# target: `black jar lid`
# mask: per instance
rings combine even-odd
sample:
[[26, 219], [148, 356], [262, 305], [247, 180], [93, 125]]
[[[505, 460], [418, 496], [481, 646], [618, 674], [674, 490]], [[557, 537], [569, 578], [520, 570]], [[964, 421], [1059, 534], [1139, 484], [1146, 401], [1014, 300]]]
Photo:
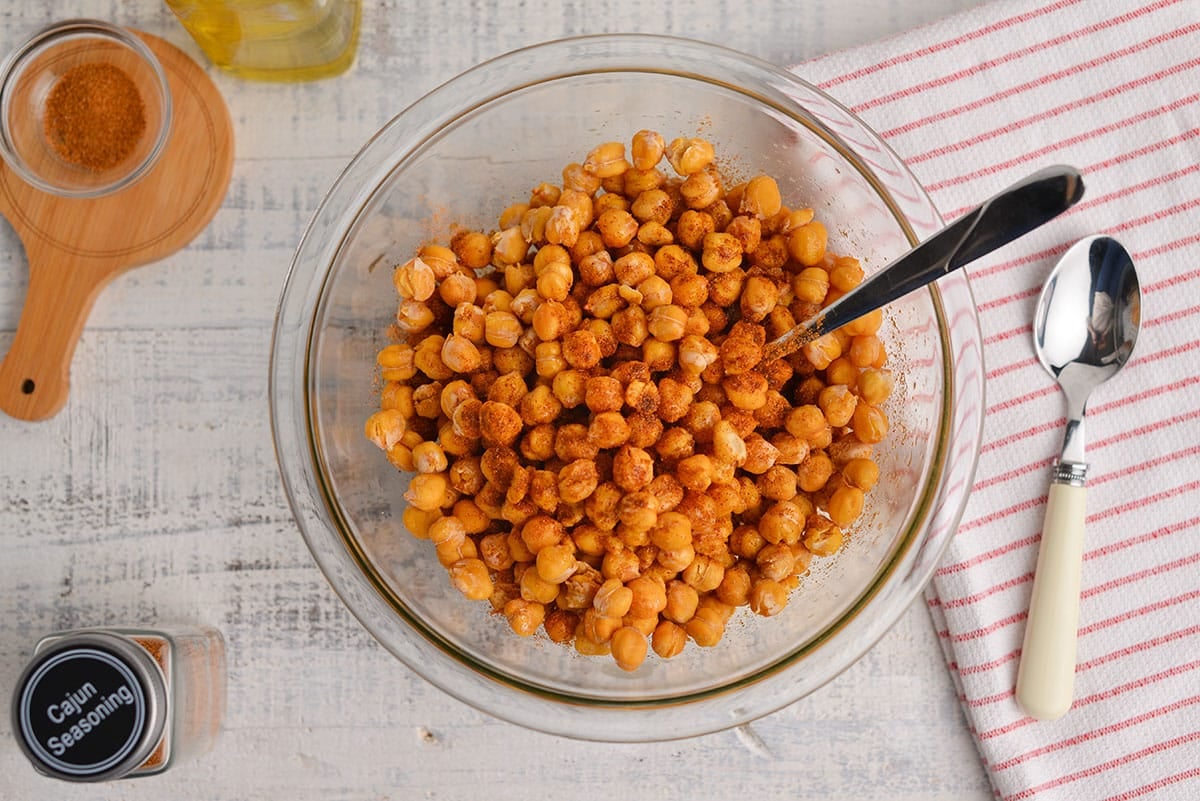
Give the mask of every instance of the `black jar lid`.
[[138, 643], [102, 630], [70, 633], [37, 654], [21, 675], [13, 697], [13, 730], [20, 747], [38, 770], [53, 777], [82, 782], [117, 779], [140, 766], [152, 754], [164, 731], [167, 697], [163, 673], [153, 659]]

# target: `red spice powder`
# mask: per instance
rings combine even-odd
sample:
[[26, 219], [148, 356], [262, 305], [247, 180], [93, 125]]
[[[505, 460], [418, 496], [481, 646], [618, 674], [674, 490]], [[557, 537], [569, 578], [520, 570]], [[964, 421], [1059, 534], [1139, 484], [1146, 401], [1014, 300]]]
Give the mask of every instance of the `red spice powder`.
[[103, 63], [88, 63], [71, 68], [60, 77], [48, 95], [44, 120], [44, 132], [47, 140], [61, 158], [69, 163], [98, 173], [115, 167], [130, 156], [146, 128], [144, 104], [138, 88], [128, 74], [114, 65]]

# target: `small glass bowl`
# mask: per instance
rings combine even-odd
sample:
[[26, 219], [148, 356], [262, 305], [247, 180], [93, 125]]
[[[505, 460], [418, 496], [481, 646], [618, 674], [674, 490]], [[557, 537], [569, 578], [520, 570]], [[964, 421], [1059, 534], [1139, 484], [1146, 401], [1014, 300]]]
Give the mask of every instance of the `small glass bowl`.
[[[172, 101], [166, 76], [156, 57], [141, 39], [125, 29], [97, 20], [76, 19], [56, 23], [34, 34], [6, 58], [0, 69], [0, 154], [11, 169], [25, 181], [43, 191], [65, 197], [87, 198], [105, 195], [132, 184], [151, 169], [166, 144], [171, 125]], [[95, 170], [63, 158], [47, 130], [47, 102], [57, 82], [72, 69], [90, 64], [109, 64], [124, 72], [136, 88], [143, 104], [144, 128], [128, 154], [113, 166]]]

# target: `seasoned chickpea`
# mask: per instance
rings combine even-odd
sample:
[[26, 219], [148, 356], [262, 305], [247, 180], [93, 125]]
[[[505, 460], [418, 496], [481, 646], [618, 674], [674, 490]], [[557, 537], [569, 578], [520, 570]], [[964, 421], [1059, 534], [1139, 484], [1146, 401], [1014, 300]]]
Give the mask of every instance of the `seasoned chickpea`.
[[426, 301], [433, 295], [437, 288], [437, 281], [432, 268], [420, 258], [416, 257], [397, 267], [393, 273], [393, 281], [397, 294], [402, 298], [417, 301]]
[[493, 583], [486, 564], [478, 558], [470, 558], [454, 562], [449, 568], [450, 577], [454, 586], [469, 600], [485, 600], [491, 596], [494, 589]]
[[518, 582], [521, 597], [525, 600], [542, 604], [549, 604], [557, 598], [559, 590], [559, 585], [543, 579], [537, 569], [524, 569]]
[[667, 224], [676, 205], [668, 193], [660, 189], [650, 189], [640, 193], [633, 201], [630, 211], [637, 220], [642, 223], [653, 221], [662, 224]]
[[755, 217], [742, 215], [735, 217], [725, 228], [725, 232], [737, 238], [740, 243], [745, 254], [752, 255], [757, 249], [762, 240], [762, 224], [759, 219]]
[[404, 494], [405, 499], [413, 506], [426, 511], [436, 509], [443, 505], [449, 485], [446, 475], [442, 473], [423, 473], [413, 477], [408, 488]]
[[729, 233], [710, 233], [705, 235], [703, 241], [702, 262], [705, 268], [714, 273], [725, 273], [740, 267], [743, 255], [741, 242]]
[[651, 220], [639, 225], [636, 237], [638, 242], [649, 247], [658, 247], [674, 243], [674, 235], [669, 228], [654, 220]]
[[838, 257], [830, 271], [830, 282], [838, 291], [847, 292], [856, 287], [863, 281], [864, 272], [859, 261], [851, 257]]
[[677, 305], [670, 304], [654, 307], [650, 315], [647, 324], [648, 332], [661, 341], [673, 341], [680, 340], [684, 336], [688, 315], [686, 311]]
[[665, 184], [667, 179], [665, 174], [660, 169], [653, 167], [646, 169], [639, 169], [635, 165], [622, 176], [622, 192], [626, 198], [631, 200], [635, 199], [644, 192], [655, 189], [661, 189]]
[[575, 635], [579, 624], [579, 617], [572, 612], [561, 609], [557, 609], [546, 615], [543, 625], [547, 635], [554, 643], [564, 644], [570, 642]]
[[842, 468], [841, 473], [847, 485], [858, 488], [864, 492], [870, 491], [878, 481], [880, 472], [877, 464], [869, 458], [856, 458], [847, 462]]
[[774, 504], [764, 512], [758, 523], [757, 529], [763, 540], [774, 545], [781, 542], [790, 544], [798, 541], [803, 533], [806, 522], [804, 511], [796, 504], [790, 501], [782, 501]]
[[831, 555], [841, 548], [843, 541], [843, 531], [832, 521], [816, 515], [809, 515], [803, 539], [803, 546], [814, 555], [823, 556]]
[[624, 625], [621, 617], [608, 617], [601, 614], [593, 607], [587, 609], [583, 612], [580, 624], [582, 632], [586, 638], [594, 642], [606, 643], [611, 641], [613, 634]]
[[827, 230], [821, 222], [813, 220], [790, 232], [788, 236], [788, 249], [791, 256], [800, 264], [811, 267], [820, 263], [825, 256], [827, 243]]
[[798, 484], [803, 491], [811, 493], [816, 492], [823, 488], [834, 472], [834, 467], [828, 455], [822, 451], [814, 451], [796, 468]]
[[654, 168], [662, 159], [665, 149], [665, 142], [660, 132], [642, 129], [635, 134], [632, 139], [631, 154], [633, 165], [637, 170], [648, 170]]
[[828, 273], [820, 267], [806, 267], [792, 279], [792, 289], [796, 298], [809, 303], [820, 304], [824, 301], [829, 290], [830, 282]]
[[386, 451], [390, 449], [400, 441], [407, 429], [407, 422], [403, 413], [396, 409], [384, 409], [371, 415], [365, 423], [365, 433], [367, 438], [378, 447]]
[[492, 247], [491, 242], [487, 236], [479, 232], [473, 231], [460, 231], [451, 240], [451, 248], [460, 263], [472, 270], [480, 270], [488, 266], [492, 257]]
[[856, 368], [867, 368], [883, 363], [886, 357], [884, 346], [876, 335], [868, 335], [854, 336], [851, 342], [848, 355], [849, 360]]
[[440, 510], [422, 510], [409, 505], [402, 513], [402, 520], [405, 526], [413, 536], [419, 539], [428, 539], [430, 526], [442, 516]]
[[712, 144], [700, 138], [685, 138], [681, 137], [671, 141], [665, 149], [665, 155], [669, 162], [676, 172], [682, 176], [688, 176], [705, 170], [713, 161], [715, 154]]
[[599, 483], [599, 473], [594, 462], [584, 459], [578, 459], [563, 467], [558, 473], [557, 486], [559, 498], [566, 503], [578, 503], [587, 499], [596, 489]]
[[836, 384], [825, 387], [818, 396], [818, 405], [829, 425], [838, 428], [848, 425], [857, 405], [857, 397], [847, 385]]
[[633, 593], [629, 614], [635, 617], [644, 617], [657, 614], [665, 608], [667, 601], [665, 584], [645, 576], [640, 576], [630, 581], [626, 585]]
[[762, 497], [777, 501], [789, 500], [797, 495], [797, 477], [794, 471], [784, 466], [777, 464], [771, 467], [760, 476], [756, 483]]
[[737, 408], [747, 410], [754, 410], [762, 408], [766, 404], [768, 387], [766, 378], [757, 372], [747, 372], [739, 374], [728, 376], [723, 380], [721, 385], [730, 403]]
[[779, 212], [782, 206], [781, 194], [775, 179], [764, 175], [759, 175], [749, 181], [743, 189], [738, 212], [762, 219], [773, 217]]
[[631, 550], [623, 548], [620, 550], [611, 550], [607, 552], [602, 561], [601, 572], [605, 578], [615, 578], [625, 584], [639, 577], [641, 573], [641, 567], [637, 555]]
[[526, 561], [530, 561], [541, 549], [559, 544], [565, 536], [565, 530], [561, 523], [554, 519], [544, 515], [539, 515], [528, 520], [520, 530], [520, 537], [531, 556]]
[[623, 618], [629, 611], [633, 598], [633, 592], [617, 578], [609, 578], [604, 581], [596, 592], [592, 604], [598, 614], [605, 617]]
[[408, 381], [416, 375], [417, 370], [414, 360], [414, 349], [408, 345], [396, 344], [387, 346], [378, 352], [376, 360], [380, 368], [380, 375], [383, 380], [391, 383]]
[[543, 548], [537, 553], [535, 562], [538, 575], [543, 580], [553, 584], [560, 584], [566, 581], [577, 569], [577, 563], [574, 544], [569, 539], [565, 542]]
[[622, 209], [609, 209], [602, 212], [599, 216], [596, 223], [597, 230], [603, 239], [606, 248], [620, 248], [626, 246], [639, 234], [639, 222], [629, 211]]
[[546, 616], [546, 609], [545, 604], [523, 598], [516, 598], [507, 602], [503, 608], [503, 613], [515, 633], [523, 637], [532, 636], [542, 624]]
[[859, 370], [848, 356], [842, 356], [830, 363], [825, 373], [830, 385], [845, 385], [850, 388], [856, 385]]
[[710, 593], [718, 587], [724, 575], [724, 567], [718, 562], [704, 555], [697, 555], [689, 565], [683, 570], [683, 578], [685, 582], [695, 588], [698, 593]]
[[828, 502], [828, 513], [832, 521], [843, 528], [848, 526], [861, 515], [864, 506], [865, 498], [863, 490], [857, 487], [844, 485], [834, 491]]
[[749, 595], [752, 584], [752, 580], [749, 572], [744, 566], [739, 564], [725, 570], [722, 580], [715, 591], [718, 599], [731, 606], [743, 606], [749, 603]]
[[709, 169], [689, 175], [680, 186], [680, 194], [686, 206], [692, 209], [704, 209], [710, 207], [720, 199], [722, 188], [718, 177]]
[[700, 608], [696, 613], [685, 625], [685, 631], [699, 647], [714, 647], [724, 635], [725, 623], [720, 614], [708, 608]]
[[478, 552], [473, 540], [465, 537], [459, 540], [452, 540], [435, 545], [435, 557], [442, 566], [448, 569], [455, 563], [460, 561], [478, 558]]
[[674, 580], [668, 583], [666, 593], [666, 605], [662, 611], [663, 618], [681, 624], [686, 623], [695, 614], [700, 598], [698, 589], [685, 581]]
[[762, 548], [757, 555], [755, 560], [760, 572], [763, 577], [777, 581], [781, 581], [794, 573], [795, 559], [791, 547], [785, 543], [769, 544]]
[[714, 471], [714, 466], [709, 456], [705, 454], [695, 454], [680, 461], [676, 467], [676, 476], [684, 488], [699, 491], [707, 489], [712, 482]]
[[421, 473], [444, 473], [448, 467], [448, 461], [445, 453], [441, 446], [434, 442], [423, 442], [412, 448], [412, 456], [415, 469]]
[[595, 366], [600, 362], [601, 356], [600, 346], [594, 334], [587, 330], [577, 330], [566, 334], [562, 341], [562, 355], [564, 359], [571, 367], [579, 369], [588, 369]]
[[888, 432], [889, 426], [889, 421], [885, 412], [879, 407], [864, 403], [856, 407], [851, 422], [855, 437], [862, 442], [872, 444], [881, 442]]
[[601, 178], [593, 172], [587, 170], [581, 163], [570, 163], [562, 170], [562, 184], [565, 190], [581, 192], [590, 195], [599, 190]]
[[648, 645], [646, 635], [632, 626], [624, 626], [612, 634], [611, 640], [612, 644], [611, 653], [614, 660], [621, 669], [627, 671], [634, 671], [640, 666], [646, 657]]
[[774, 616], [783, 610], [787, 603], [787, 591], [779, 581], [764, 578], [754, 583], [750, 591], [748, 600], [750, 609], [756, 614], [763, 616]]
[[554, 341], [550, 342], [538, 342], [534, 348], [534, 365], [537, 375], [546, 378], [553, 378], [560, 372], [567, 368], [567, 363], [563, 356], [561, 342]]
[[653, 649], [658, 656], [665, 659], [673, 658], [682, 652], [686, 644], [687, 634], [681, 626], [669, 620], [662, 620], [656, 627], [651, 640]]
[[481, 355], [475, 344], [465, 337], [457, 334], [452, 334], [444, 340], [441, 351], [441, 361], [450, 370], [457, 373], [469, 373], [480, 368], [482, 361]]
[[653, 477], [654, 467], [652, 456], [641, 448], [625, 445], [618, 450], [613, 462], [613, 481], [623, 489], [630, 492], [642, 489], [649, 484]]
[[582, 655], [587, 656], [603, 656], [611, 654], [610, 644], [607, 642], [599, 643], [592, 640], [587, 637], [584, 632], [582, 622], [581, 622], [576, 634], [574, 642], [575, 650]]
[[746, 281], [740, 299], [740, 306], [744, 320], [761, 321], [775, 308], [779, 298], [779, 290], [774, 282], [762, 276], [750, 276]]
[[890, 371], [886, 370], [869, 368], [863, 370], [858, 377], [858, 391], [863, 401], [873, 406], [881, 405], [890, 395], [893, 387], [894, 380]]
[[607, 142], [598, 146], [589, 152], [582, 166], [584, 170], [593, 174], [602, 179], [622, 174], [629, 169], [630, 165], [625, 158], [625, 149], [624, 144], [617, 142]]

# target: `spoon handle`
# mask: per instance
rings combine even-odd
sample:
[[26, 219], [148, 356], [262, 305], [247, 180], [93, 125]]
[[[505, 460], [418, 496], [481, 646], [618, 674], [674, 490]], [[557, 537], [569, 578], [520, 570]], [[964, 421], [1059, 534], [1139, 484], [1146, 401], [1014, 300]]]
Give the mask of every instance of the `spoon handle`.
[[1054, 720], [1066, 713], [1073, 701], [1073, 687], [1076, 664], [1076, 645], [1084, 529], [1086, 488], [1058, 482], [1051, 483], [1016, 684], [1016, 698], [1026, 713], [1039, 720]]
[[816, 315], [802, 322], [770, 343], [768, 350], [771, 358], [781, 358], [793, 352], [817, 335], [830, 332], [903, 296], [983, 256], [1044, 224], [1075, 204], [1083, 195], [1083, 178], [1074, 167], [1053, 166], [1039, 170], [1005, 189], [955, 221], [876, 273]]

